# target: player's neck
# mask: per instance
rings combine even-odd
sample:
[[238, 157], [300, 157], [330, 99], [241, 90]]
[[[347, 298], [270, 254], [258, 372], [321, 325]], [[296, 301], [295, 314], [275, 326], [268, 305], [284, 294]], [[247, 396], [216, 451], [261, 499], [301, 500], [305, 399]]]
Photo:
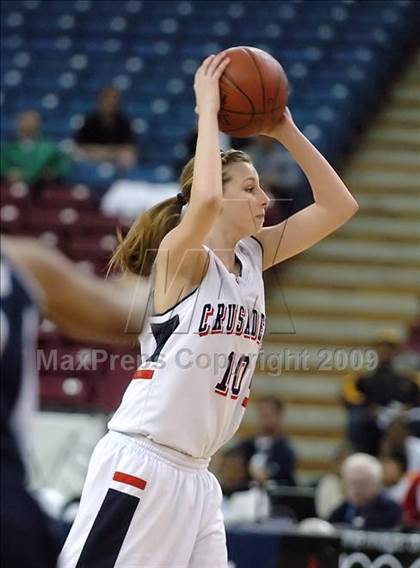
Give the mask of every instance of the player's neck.
[[239, 239], [233, 237], [227, 234], [222, 235], [218, 234], [210, 234], [205, 241], [205, 245], [211, 249], [221, 261], [222, 261], [229, 271], [235, 272], [235, 268], [236, 262], [234, 249]]

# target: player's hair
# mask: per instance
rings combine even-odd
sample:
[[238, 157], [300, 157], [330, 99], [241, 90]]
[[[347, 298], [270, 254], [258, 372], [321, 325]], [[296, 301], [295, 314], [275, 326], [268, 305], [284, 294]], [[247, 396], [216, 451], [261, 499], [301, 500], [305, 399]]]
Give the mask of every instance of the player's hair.
[[[125, 272], [129, 272], [146, 277], [150, 275], [157, 253], [160, 244], [166, 234], [178, 225], [181, 218], [182, 202], [175, 196], [161, 202], [143, 213], [136, 219], [125, 237], [118, 232], [118, 244], [111, 258], [109, 265], [110, 270], [116, 268]], [[252, 163], [250, 157], [243, 151], [231, 149], [225, 152], [221, 151], [222, 171], [222, 184], [227, 183], [231, 179], [228, 166], [234, 163], [243, 162]], [[194, 157], [183, 168], [179, 181], [181, 188], [181, 193], [186, 203], [189, 203], [193, 181]]]

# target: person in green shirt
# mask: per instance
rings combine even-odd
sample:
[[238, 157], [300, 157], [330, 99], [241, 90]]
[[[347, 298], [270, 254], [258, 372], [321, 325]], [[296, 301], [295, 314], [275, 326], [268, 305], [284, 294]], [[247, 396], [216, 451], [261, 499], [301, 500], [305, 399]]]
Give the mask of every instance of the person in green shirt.
[[1, 149], [0, 164], [0, 177], [10, 182], [22, 181], [33, 186], [39, 186], [46, 182], [64, 178], [70, 168], [71, 164], [69, 157], [61, 151], [57, 144], [41, 136], [41, 118], [38, 112], [30, 110], [19, 115], [17, 121], [17, 139], [4, 145]]

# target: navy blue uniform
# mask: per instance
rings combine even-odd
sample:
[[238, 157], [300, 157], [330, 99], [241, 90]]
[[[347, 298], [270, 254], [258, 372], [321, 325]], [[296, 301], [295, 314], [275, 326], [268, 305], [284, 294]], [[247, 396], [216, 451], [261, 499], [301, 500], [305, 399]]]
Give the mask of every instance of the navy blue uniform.
[[30, 434], [30, 418], [37, 401], [37, 375], [35, 362], [36, 346], [38, 331], [38, 308], [36, 294], [26, 280], [12, 264], [9, 259], [2, 255], [1, 260], [1, 414], [0, 440], [1, 444], [1, 495], [0, 510], [2, 551], [1, 555], [2, 565], [6, 568], [46, 568], [55, 567], [58, 553], [57, 545], [50, 532], [48, 521], [36, 502], [26, 490], [26, 478], [24, 460], [25, 451], [24, 445]]

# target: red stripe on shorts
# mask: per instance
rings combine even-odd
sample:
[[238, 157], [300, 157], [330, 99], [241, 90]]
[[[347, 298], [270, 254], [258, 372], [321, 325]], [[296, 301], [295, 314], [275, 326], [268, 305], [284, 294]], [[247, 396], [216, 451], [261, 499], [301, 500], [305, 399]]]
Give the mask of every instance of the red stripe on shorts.
[[245, 408], [247, 407], [249, 399], [248, 396], [247, 398], [246, 396], [242, 402], [242, 406]]
[[141, 370], [137, 370], [134, 374], [133, 379], [152, 379], [154, 372], [154, 370], [140, 369]]
[[148, 482], [142, 479], [131, 475], [116, 471], [113, 476], [113, 480], [130, 485], [139, 489], [144, 490], [146, 486], [147, 483]]
[[227, 391], [225, 392], [215, 390], [214, 392], [217, 394], [218, 394], [225, 397], [227, 395]]

